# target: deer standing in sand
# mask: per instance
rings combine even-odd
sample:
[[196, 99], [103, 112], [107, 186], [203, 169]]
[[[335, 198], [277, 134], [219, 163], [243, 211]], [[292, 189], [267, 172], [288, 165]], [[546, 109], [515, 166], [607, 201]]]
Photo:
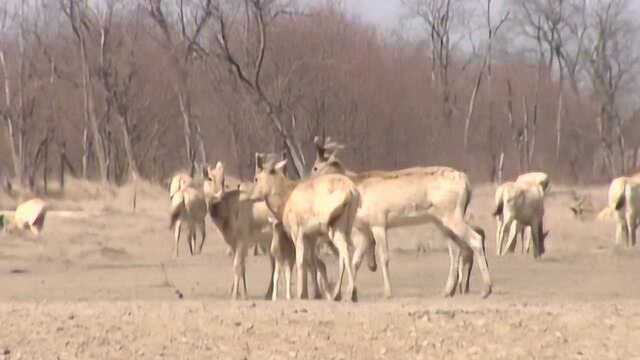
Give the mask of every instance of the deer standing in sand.
[[471, 196], [471, 187], [466, 174], [447, 167], [416, 167], [393, 171], [374, 171], [357, 174], [346, 169], [335, 154], [343, 147], [330, 141], [322, 142], [317, 136], [315, 141], [317, 155], [312, 171], [313, 177], [328, 174], [344, 174], [353, 180], [361, 196], [361, 206], [357, 213], [355, 228], [364, 228], [371, 232], [375, 240], [382, 269], [385, 297], [391, 297], [391, 284], [389, 276], [389, 251], [387, 239], [388, 228], [430, 223], [435, 225], [448, 239], [450, 261], [449, 274], [444, 292], [445, 296], [452, 296], [459, 284], [461, 292], [468, 292], [469, 277], [474, 257], [477, 261], [485, 284], [482, 296], [487, 297], [491, 292], [492, 286], [484, 246], [484, 235], [468, 224], [464, 218]]

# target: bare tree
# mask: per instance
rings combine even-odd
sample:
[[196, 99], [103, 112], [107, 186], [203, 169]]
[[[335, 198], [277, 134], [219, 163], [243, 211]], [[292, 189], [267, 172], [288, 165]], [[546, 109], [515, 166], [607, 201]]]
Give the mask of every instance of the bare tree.
[[640, 55], [631, 44], [639, 35], [637, 27], [632, 22], [633, 11], [630, 6], [630, 2], [625, 0], [596, 1], [590, 13], [590, 24], [591, 28], [588, 35], [589, 40], [592, 46], [584, 51], [588, 61], [587, 70], [599, 108], [599, 113], [597, 117], [597, 124], [601, 145], [611, 176], [621, 175], [627, 173], [625, 137], [623, 130], [625, 119], [622, 107], [622, 93], [629, 85], [629, 80], [633, 79], [633, 72], [637, 71]]
[[210, 0], [201, 0], [189, 2], [181, 1], [177, 2], [177, 28], [180, 30], [175, 32], [165, 13], [162, 0], [146, 0], [147, 11], [161, 32], [161, 41], [172, 66], [175, 70], [176, 77], [174, 86], [178, 99], [182, 118], [186, 156], [192, 175], [195, 169], [196, 153], [195, 140], [196, 126], [193, 111], [193, 96], [190, 90], [189, 82], [192, 78], [190, 72], [193, 63], [203, 48], [201, 44], [204, 29], [211, 20], [214, 13], [220, 6], [219, 2]]

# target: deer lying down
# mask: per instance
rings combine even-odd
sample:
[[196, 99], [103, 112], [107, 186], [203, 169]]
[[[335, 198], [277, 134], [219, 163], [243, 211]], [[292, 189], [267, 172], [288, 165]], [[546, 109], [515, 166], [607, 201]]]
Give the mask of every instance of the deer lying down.
[[10, 233], [18, 231], [29, 230], [33, 235], [37, 236], [41, 233], [44, 226], [45, 219], [48, 208], [47, 202], [40, 198], [34, 198], [18, 205], [13, 215], [5, 226], [5, 231]]
[[629, 177], [620, 177], [613, 180], [610, 185], [608, 197], [608, 207], [603, 210], [598, 216], [598, 218], [605, 218], [609, 214], [615, 214], [615, 218], [617, 223], [616, 230], [615, 242], [618, 246], [623, 244], [627, 247], [635, 246], [636, 242], [636, 233], [640, 217], [640, 173]]
[[206, 236], [205, 220], [207, 209], [205, 197], [202, 188], [192, 181], [188, 182], [180, 183], [179, 189], [172, 194], [171, 193], [170, 229], [174, 230], [174, 236], [175, 240], [174, 253], [176, 259], [179, 255], [179, 242], [183, 223], [187, 228], [187, 239], [191, 255], [196, 251], [196, 239], [197, 231], [200, 231], [202, 239], [198, 252], [200, 253], [204, 244]]
[[[271, 275], [266, 297], [275, 299], [277, 295], [274, 286], [277, 286], [278, 279], [274, 277], [278, 270], [284, 268], [289, 260], [292, 264], [296, 253], [289, 249], [289, 243], [293, 249], [291, 241], [286, 234], [274, 233], [273, 229], [282, 227], [269, 221], [272, 216], [264, 201], [241, 200], [239, 190], [227, 190], [225, 184], [224, 165], [219, 161], [215, 167], [206, 167], [205, 172], [205, 181], [203, 185], [210, 217], [231, 250], [233, 258], [233, 269], [234, 275], [231, 290], [232, 299], [247, 297], [246, 278], [246, 258], [249, 249], [256, 245], [271, 243], [270, 247]], [[320, 291], [316, 282], [313, 281], [315, 297], [320, 297]], [[320, 274], [326, 280], [326, 270], [322, 273], [325, 264], [321, 263]], [[315, 280], [318, 276], [313, 271], [312, 275]]]
[[464, 218], [471, 195], [471, 188], [467, 176], [463, 173], [447, 167], [416, 167], [394, 171], [374, 171], [357, 174], [346, 170], [335, 154], [342, 146], [329, 143], [323, 143], [316, 137], [316, 158], [311, 175], [318, 176], [325, 174], [345, 174], [352, 179], [361, 195], [361, 207], [357, 213], [355, 229], [371, 232], [374, 238], [382, 266], [385, 297], [391, 297], [391, 287], [388, 268], [389, 260], [389, 251], [387, 241], [387, 232], [389, 228], [430, 223], [438, 227], [449, 241], [450, 269], [444, 293], [448, 297], [454, 294], [458, 283], [462, 292], [468, 291], [468, 279], [474, 255], [478, 261], [485, 285], [482, 295], [486, 298], [491, 292], [491, 281], [484, 249], [484, 237], [468, 224]]
[[[509, 233], [510, 227], [515, 220], [518, 227], [530, 226], [531, 230], [533, 243], [533, 254], [535, 259], [545, 253], [544, 241], [547, 234], [543, 232], [544, 200], [544, 192], [541, 186], [537, 184], [529, 183], [508, 182], [501, 185], [497, 193], [495, 209], [493, 215], [502, 219], [497, 230], [498, 235], [497, 246], [497, 250], [498, 255], [503, 255], [507, 250], [503, 247], [505, 238]], [[510, 236], [507, 244], [507, 248], [511, 247], [515, 239], [517, 231]]]
[[[256, 173], [252, 188], [241, 187], [241, 191], [247, 199], [265, 200], [269, 208], [293, 240], [296, 252], [297, 288], [297, 298], [306, 298], [306, 283], [305, 258], [310, 265], [317, 265], [317, 258], [315, 254], [315, 244], [319, 239], [329, 238], [339, 251], [340, 261], [346, 269], [348, 280], [347, 292], [351, 300], [357, 301], [357, 293], [354, 273], [351, 261], [351, 232], [359, 202], [359, 194], [353, 182], [343, 175], [328, 175], [296, 182], [289, 180], [285, 174], [286, 160], [275, 162], [263, 154], [256, 154]], [[331, 295], [326, 292], [326, 284], [321, 284], [326, 297], [336, 299], [341, 285], [341, 278], [339, 278]]]

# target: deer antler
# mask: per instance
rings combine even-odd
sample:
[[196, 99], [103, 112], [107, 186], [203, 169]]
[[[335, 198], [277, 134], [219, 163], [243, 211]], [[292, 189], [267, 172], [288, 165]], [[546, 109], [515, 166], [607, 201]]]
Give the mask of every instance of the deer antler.
[[324, 149], [332, 152], [332, 155], [345, 148], [346, 147], [342, 144], [332, 140], [330, 137], [327, 137], [324, 144]]

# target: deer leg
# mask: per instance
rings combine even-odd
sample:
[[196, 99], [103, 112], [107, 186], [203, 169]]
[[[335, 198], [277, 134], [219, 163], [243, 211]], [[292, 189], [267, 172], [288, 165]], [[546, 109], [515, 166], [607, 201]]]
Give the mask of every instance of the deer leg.
[[199, 225], [201, 232], [201, 242], [198, 250], [198, 254], [201, 254], [202, 252], [203, 246], [205, 242], [206, 236], [206, 227], [204, 219], [203, 219], [201, 223]]
[[265, 294], [265, 300], [272, 299], [272, 297], [274, 289], [274, 276], [276, 271], [276, 261], [275, 256], [273, 251], [272, 249], [270, 256], [269, 255], [270, 267], [270, 274], [271, 274], [268, 288]]
[[[482, 297], [485, 298], [491, 294], [492, 290], [492, 284], [491, 277], [489, 272], [484, 243], [484, 237], [467, 224], [463, 219], [454, 219], [453, 221], [449, 220], [445, 225], [453, 232], [450, 237], [454, 242], [458, 244], [462, 252], [462, 256], [468, 256], [469, 247], [473, 253], [475, 263], [477, 263], [481, 273], [485, 287], [482, 293]], [[509, 225], [507, 222], [505, 225]]]
[[497, 225], [496, 230], [496, 255], [500, 256], [502, 254], [500, 253], [501, 247], [501, 236], [503, 229], [504, 223], [502, 214], [496, 216]]
[[[506, 254], [507, 251], [512, 253], [515, 252], [516, 244], [516, 240], [517, 236], [521, 233], [523, 226], [520, 222], [514, 221], [515, 225], [515, 229], [512, 225], [509, 232], [509, 237], [507, 242], [506, 247], [503, 251], [502, 255]], [[524, 240], [523, 238], [522, 241]]]
[[296, 234], [295, 244], [296, 250], [296, 260], [297, 280], [296, 284], [297, 288], [297, 295], [298, 299], [303, 299], [308, 297], [307, 288], [307, 276], [305, 266], [305, 243], [303, 234], [300, 231], [300, 234]]
[[531, 223], [532, 244], [533, 250], [533, 254], [534, 258], [536, 258], [540, 257], [541, 253], [541, 238], [542, 234], [540, 230], [541, 228], [540, 223], [536, 222], [532, 224]]
[[626, 217], [627, 229], [628, 236], [627, 247], [630, 247], [635, 246], [636, 242], [637, 217], [634, 211], [630, 210], [627, 213]]
[[509, 217], [508, 217], [504, 220], [500, 234], [500, 238], [498, 244], [497, 250], [497, 254], [501, 256], [504, 255], [504, 249], [503, 251], [504, 241], [505, 237], [507, 237], [511, 228], [511, 226], [514, 220], [510, 215]]
[[[346, 269], [348, 281], [347, 293], [351, 301], [356, 302], [357, 300], [357, 290], [355, 286], [355, 279], [352, 267], [352, 261], [351, 256], [349, 252], [348, 243], [349, 243], [347, 234], [345, 234], [343, 230], [336, 229], [332, 241], [336, 246], [340, 255], [340, 260], [344, 265]], [[337, 293], [337, 289], [339, 289], [341, 285], [341, 281], [336, 282], [336, 290], [334, 290], [334, 294]]]
[[291, 281], [291, 276], [294, 264], [288, 261], [285, 265], [285, 295], [287, 300], [291, 300], [292, 296]]
[[180, 240], [182, 221], [178, 219], [174, 226], [174, 239], [175, 243], [174, 248], [174, 258], [178, 258], [179, 254], [179, 238]]
[[277, 299], [278, 288], [279, 282], [279, 276], [281, 265], [281, 260], [277, 259], [275, 263], [274, 272], [273, 270], [272, 293], [272, 301], [276, 301]]
[[617, 210], [616, 213], [616, 221], [617, 219], [615, 244], [619, 246], [626, 246], [628, 239], [628, 228], [625, 214], [622, 212], [625, 210]]
[[305, 246], [308, 248], [307, 257], [309, 272], [311, 275], [311, 280], [309, 284], [312, 290], [313, 299], [321, 299], [322, 297], [321, 290], [317, 281], [318, 277], [317, 259], [316, 250], [316, 244], [309, 239], [308, 240], [308, 244]]
[[387, 232], [386, 225], [381, 226], [373, 226], [371, 230], [373, 234], [378, 252], [379, 258], [379, 262], [382, 268], [382, 273], [384, 284], [384, 294], [385, 298], [390, 298], [392, 294], [389, 273], [389, 251], [387, 239]]

